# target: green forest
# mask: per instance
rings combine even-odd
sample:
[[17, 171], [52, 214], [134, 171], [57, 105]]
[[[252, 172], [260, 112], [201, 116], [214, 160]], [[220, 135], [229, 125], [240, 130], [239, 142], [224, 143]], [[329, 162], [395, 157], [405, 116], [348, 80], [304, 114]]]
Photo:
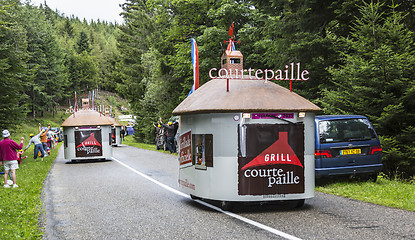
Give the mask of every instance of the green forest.
[[[129, 101], [132, 113], [137, 116], [137, 141], [152, 143], [154, 139], [152, 122], [157, 121], [158, 117], [169, 118], [173, 109], [186, 97], [193, 83], [190, 38], [196, 39], [199, 48], [200, 68], [200, 85], [209, 81], [208, 70], [214, 67], [220, 68], [220, 58], [227, 45], [229, 26], [234, 23], [236, 40], [240, 41], [236, 48], [244, 54], [244, 65], [258, 69], [280, 69], [291, 62], [301, 62], [301, 66], [310, 72], [308, 81], [294, 83], [294, 91], [323, 108], [322, 114], [358, 114], [368, 116], [382, 140], [384, 172], [389, 178], [415, 179], [415, 46], [414, 42], [415, 22], [415, 0], [390, 0], [380, 1], [358, 0], [329, 1], [323, 0], [170, 0], [128, 0], [122, 5], [124, 22], [119, 24], [97, 20], [93, 21], [65, 15], [49, 8], [46, 3], [37, 8], [28, 1], [24, 3], [18, 0], [0, 0], [0, 127], [12, 128], [28, 118], [32, 118], [73, 105], [74, 91], [84, 93], [96, 88], [116, 93]], [[275, 82], [287, 87], [286, 82]]]

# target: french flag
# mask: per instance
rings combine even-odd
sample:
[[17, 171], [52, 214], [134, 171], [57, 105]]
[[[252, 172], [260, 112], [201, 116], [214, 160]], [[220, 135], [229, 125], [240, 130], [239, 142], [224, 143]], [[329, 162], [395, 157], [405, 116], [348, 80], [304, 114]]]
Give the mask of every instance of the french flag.
[[74, 112], [77, 112], [77, 95], [75, 90], [75, 99]]
[[188, 96], [198, 89], [199, 85], [199, 58], [197, 44], [195, 39], [193, 38], [191, 38], [191, 54], [192, 58], [193, 74], [194, 83], [188, 95]]
[[94, 108], [94, 89], [92, 92], [92, 110], [96, 110]]

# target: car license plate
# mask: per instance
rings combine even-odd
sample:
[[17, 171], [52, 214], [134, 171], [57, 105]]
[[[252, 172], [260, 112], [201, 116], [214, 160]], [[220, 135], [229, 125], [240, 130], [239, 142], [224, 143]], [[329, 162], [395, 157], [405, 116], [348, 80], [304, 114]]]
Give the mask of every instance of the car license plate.
[[361, 154], [361, 149], [345, 149], [340, 151], [340, 155], [346, 155], [357, 154]]

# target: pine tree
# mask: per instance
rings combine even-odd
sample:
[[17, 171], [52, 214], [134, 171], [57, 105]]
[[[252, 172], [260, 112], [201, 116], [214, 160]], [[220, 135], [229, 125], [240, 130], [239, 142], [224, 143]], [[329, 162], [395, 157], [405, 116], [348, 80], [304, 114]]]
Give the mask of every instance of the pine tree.
[[413, 144], [414, 134], [415, 110], [413, 100], [408, 100], [414, 96], [415, 72], [415, 48], [413, 40], [414, 34], [402, 24], [404, 14], [396, 11], [397, 5], [392, 5], [388, 11], [382, 10], [383, 4], [373, 2], [360, 6], [360, 17], [356, 19], [351, 39], [343, 38], [341, 42], [345, 45], [340, 53], [343, 57], [344, 64], [329, 69], [336, 88], [324, 90], [321, 104], [327, 113], [360, 114], [368, 116], [373, 123], [377, 131], [381, 135], [384, 155], [383, 156], [384, 172], [393, 177], [398, 174], [405, 178], [415, 175], [415, 159], [412, 153], [415, 149]]
[[64, 31], [68, 36], [68, 37], [72, 38], [74, 34], [74, 30], [72, 25], [69, 19], [67, 17], [65, 20]]
[[7, 1], [3, 1], [0, 5], [0, 87], [1, 91], [0, 98], [0, 128], [3, 129], [12, 127], [22, 121], [26, 113], [26, 107], [24, 103], [24, 83], [27, 72], [26, 70], [27, 52], [26, 50], [27, 46], [24, 29], [21, 26], [22, 10], [18, 0], [9, 0]]
[[92, 49], [90, 47], [89, 39], [87, 33], [84, 32], [86, 31], [81, 31], [79, 35], [78, 42], [77, 40], [76, 50], [78, 54], [80, 54], [85, 51], [88, 53], [90, 53]]
[[46, 19], [44, 11], [30, 6], [26, 4], [25, 11], [26, 16], [24, 25], [28, 42], [28, 50], [30, 54], [28, 61], [28, 67], [30, 71], [30, 76], [27, 80], [27, 94], [30, 98], [29, 104], [34, 119], [38, 113], [43, 114], [45, 111], [55, 109], [63, 95], [66, 78], [65, 77], [64, 55], [57, 41], [55, 32], [50, 21]]

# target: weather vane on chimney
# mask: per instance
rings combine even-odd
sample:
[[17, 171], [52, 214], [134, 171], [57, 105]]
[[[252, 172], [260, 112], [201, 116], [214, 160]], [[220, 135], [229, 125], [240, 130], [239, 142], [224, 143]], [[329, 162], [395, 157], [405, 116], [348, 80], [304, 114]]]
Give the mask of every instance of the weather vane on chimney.
[[241, 44], [241, 41], [237, 41], [235, 40], [234, 31], [234, 22], [232, 22], [231, 27], [230, 25], [228, 33], [230, 38], [228, 41], [224, 40], [224, 44], [229, 43], [227, 51], [228, 50], [231, 50], [229, 51], [235, 50], [235, 46], [234, 43], [237, 42], [235, 43]]

